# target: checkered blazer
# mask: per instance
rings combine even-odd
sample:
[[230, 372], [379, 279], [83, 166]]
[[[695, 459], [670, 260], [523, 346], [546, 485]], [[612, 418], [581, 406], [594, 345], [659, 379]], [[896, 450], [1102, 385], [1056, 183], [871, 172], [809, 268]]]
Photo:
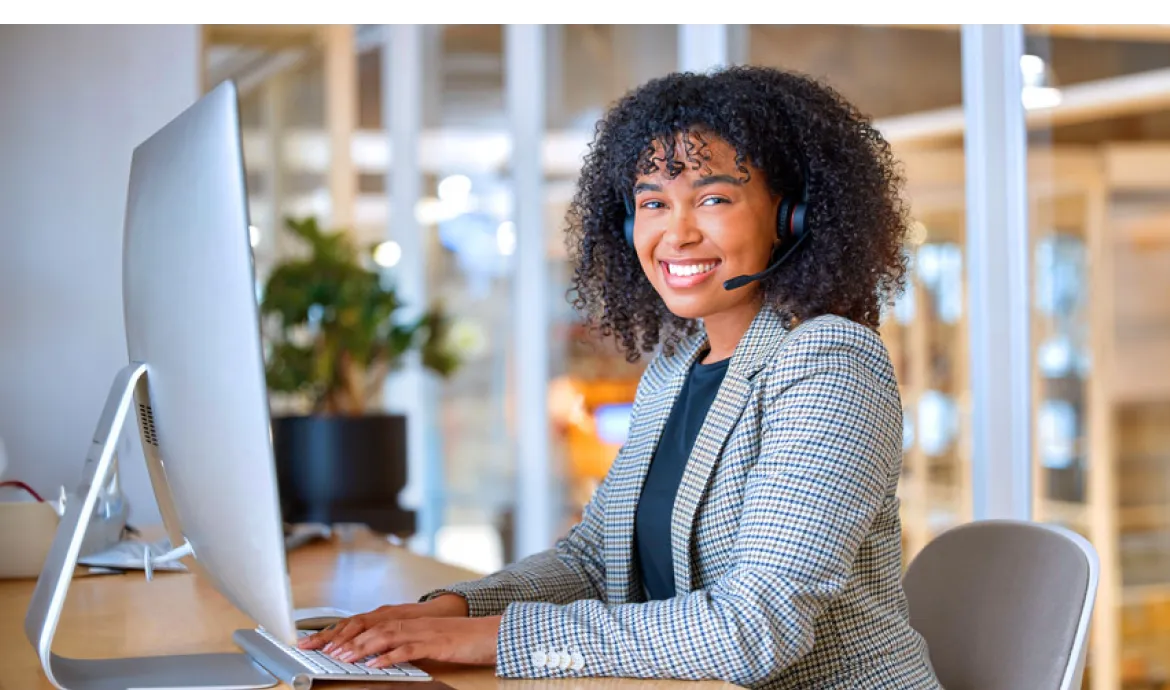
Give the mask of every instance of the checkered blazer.
[[901, 581], [901, 535], [896, 490], [901, 468], [902, 406], [885, 346], [873, 331], [839, 316], [818, 316], [789, 331], [769, 308], [759, 313], [740, 343], [689, 457], [673, 508], [671, 544], [677, 597], [647, 603], [632, 551], [637, 501], [662, 429], [693, 362], [705, 348], [705, 334], [687, 339], [672, 356], [656, 356], [641, 378], [633, 407], [629, 438], [576, 526], [552, 548], [486, 577], [429, 593], [455, 592], [465, 596], [472, 616], [501, 615], [496, 675], [517, 678], [610, 677], [718, 679], [753, 688], [939, 689], [924, 640], [910, 627]]

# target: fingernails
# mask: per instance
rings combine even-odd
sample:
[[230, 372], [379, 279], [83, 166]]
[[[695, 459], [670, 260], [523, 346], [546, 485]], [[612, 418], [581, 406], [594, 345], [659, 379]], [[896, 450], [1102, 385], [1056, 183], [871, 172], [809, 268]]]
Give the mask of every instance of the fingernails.
[[325, 646], [322, 651], [327, 654], [328, 654], [335, 648], [335, 644], [332, 642], [328, 642]]
[[354, 651], [346, 651], [338, 657], [340, 661], [348, 663], [355, 657]]

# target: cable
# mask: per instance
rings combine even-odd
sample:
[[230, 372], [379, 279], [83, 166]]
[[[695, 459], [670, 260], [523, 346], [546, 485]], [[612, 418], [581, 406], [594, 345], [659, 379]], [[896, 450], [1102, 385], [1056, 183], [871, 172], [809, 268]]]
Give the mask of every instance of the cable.
[[148, 581], [152, 580], [154, 566], [167, 564], [187, 556], [194, 556], [193, 548], [189, 541], [185, 541], [182, 545], [167, 552], [155, 558], [151, 558], [151, 553], [148, 544], [144, 551], [144, 569], [146, 578]]
[[44, 500], [37, 492], [24, 482], [17, 480], [9, 480], [5, 481], [0, 481], [0, 487], [11, 486], [22, 489], [28, 493], [39, 502], [44, 502]]

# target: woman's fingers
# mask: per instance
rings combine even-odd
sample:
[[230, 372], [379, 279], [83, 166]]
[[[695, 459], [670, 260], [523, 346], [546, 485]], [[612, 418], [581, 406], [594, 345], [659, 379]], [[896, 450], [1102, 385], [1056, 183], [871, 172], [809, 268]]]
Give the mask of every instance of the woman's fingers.
[[320, 649], [326, 653], [355, 637], [369, 627], [368, 619], [365, 614], [340, 620], [333, 625], [313, 635], [307, 636], [298, 641], [298, 648], [312, 650]]
[[357, 635], [347, 643], [339, 644], [336, 649], [327, 653], [341, 661], [348, 662], [380, 654], [397, 647], [407, 640], [410, 633], [403, 632], [406, 621], [398, 620], [391, 620], [377, 624]]
[[334, 626], [300, 639], [297, 644], [300, 649], [313, 650], [321, 649], [327, 653], [333, 649], [374, 626], [379, 622], [427, 617], [456, 616], [467, 616], [467, 603], [461, 596], [449, 596], [434, 599], [424, 604], [407, 604], [383, 605], [372, 611], [338, 621]]
[[322, 649], [326, 653], [330, 653], [351, 641], [351, 640], [370, 628], [372, 623], [366, 616], [359, 616], [351, 619], [343, 625], [339, 625], [332, 637]]
[[414, 661], [422, 659], [436, 658], [438, 655], [432, 644], [421, 642], [411, 642], [400, 646], [377, 657], [366, 665], [373, 668], [385, 668], [394, 664]]
[[473, 619], [463, 618], [415, 619], [382, 622], [354, 638], [351, 642], [334, 651], [336, 658], [350, 663], [376, 656], [378, 665], [384, 666], [423, 658], [454, 663], [484, 665], [496, 663], [500, 616]]
[[324, 653], [329, 653], [334, 649], [374, 626], [380, 621], [399, 617], [401, 607], [391, 606], [383, 606], [370, 612], [339, 620], [337, 623], [313, 635], [307, 636], [298, 641], [298, 647], [302, 649], [311, 650], [321, 649]]
[[336, 632], [340, 625], [348, 621], [348, 619], [343, 619], [317, 632], [299, 639], [296, 644], [300, 649], [315, 650], [324, 647], [328, 642], [332, 640]]

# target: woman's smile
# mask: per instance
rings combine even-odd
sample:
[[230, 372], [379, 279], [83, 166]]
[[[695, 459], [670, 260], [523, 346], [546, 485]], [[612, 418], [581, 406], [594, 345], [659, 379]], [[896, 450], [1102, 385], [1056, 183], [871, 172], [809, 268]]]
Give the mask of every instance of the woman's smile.
[[687, 259], [685, 260], [663, 260], [659, 262], [664, 284], [673, 289], [686, 289], [699, 285], [715, 274], [716, 270], [722, 262], [718, 259]]

